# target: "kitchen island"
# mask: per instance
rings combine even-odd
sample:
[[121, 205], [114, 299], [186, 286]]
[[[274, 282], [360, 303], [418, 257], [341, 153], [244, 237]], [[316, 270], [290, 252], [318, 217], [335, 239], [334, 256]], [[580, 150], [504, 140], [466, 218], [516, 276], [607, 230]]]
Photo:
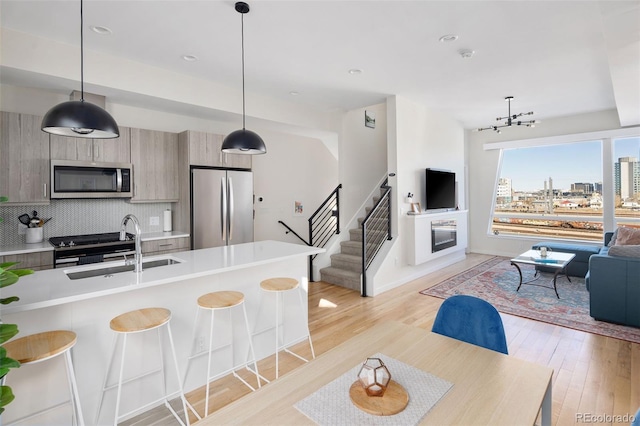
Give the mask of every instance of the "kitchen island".
[[[2, 321], [19, 324], [20, 336], [48, 330], [67, 329], [77, 332], [78, 342], [72, 351], [84, 415], [89, 423], [93, 423], [101, 393], [103, 376], [107, 368], [114, 333], [109, 328], [110, 319], [127, 311], [148, 307], [163, 307], [172, 310], [172, 326], [181, 376], [185, 371], [188, 357], [192, 350], [197, 352], [208, 346], [208, 319], [201, 317], [192, 340], [198, 297], [211, 291], [234, 290], [244, 293], [257, 359], [273, 354], [275, 300], [260, 293], [259, 282], [270, 277], [286, 276], [300, 279], [302, 291], [307, 292], [308, 256], [325, 251], [318, 248], [273, 241], [263, 241], [230, 246], [174, 253], [167, 255], [144, 258], [145, 262], [160, 259], [173, 259], [175, 263], [146, 269], [141, 273], [123, 272], [70, 280], [69, 273], [90, 272], [117, 262], [42, 271], [22, 278], [17, 284], [3, 289], [3, 297], [16, 294], [21, 301], [2, 307]], [[44, 386], [41, 380], [65, 382], [63, 364], [51, 367], [57, 360], [12, 371], [8, 379], [17, 397], [2, 416], [4, 421], [22, 417], [32, 409], [28, 395], [32, 395], [36, 386], [42, 396], [37, 404], [54, 404], [65, 400], [67, 391], [60, 391], [64, 386]], [[158, 368], [156, 335], [144, 332], [138, 340], [128, 342], [128, 371], [135, 375]], [[230, 346], [229, 318], [216, 318], [214, 367], [220, 375], [225, 375], [232, 366]], [[290, 300], [285, 299], [287, 309], [284, 324], [286, 343], [305, 340], [307, 323], [299, 320], [307, 317], [306, 305], [301, 310], [295, 294]], [[159, 375], [151, 375], [130, 386], [127, 397], [121, 410], [125, 412], [145, 401], [140, 395], [159, 395], [162, 385]], [[233, 313], [234, 364], [246, 362], [248, 340], [241, 321]], [[185, 385], [186, 392], [205, 385], [206, 356], [193, 359]], [[98, 424], [110, 424], [116, 392], [108, 390]], [[64, 424], [67, 407], [52, 411], [47, 424]], [[168, 370], [168, 389], [178, 390], [172, 372]], [[165, 358], [165, 364], [170, 366], [171, 359]]]

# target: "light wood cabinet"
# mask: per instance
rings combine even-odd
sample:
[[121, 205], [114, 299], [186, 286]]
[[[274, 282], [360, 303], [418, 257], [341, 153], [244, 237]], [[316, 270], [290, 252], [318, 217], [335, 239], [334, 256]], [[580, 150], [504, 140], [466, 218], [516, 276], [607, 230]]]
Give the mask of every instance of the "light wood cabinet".
[[0, 118], [0, 194], [9, 197], [8, 204], [40, 204], [38, 205], [49, 204], [49, 187], [50, 183], [49, 162], [50, 155], [49, 148], [49, 135], [41, 130], [42, 117], [25, 114], [2, 112]]
[[172, 238], [156, 240], [146, 241], [142, 241], [142, 251], [143, 255], [157, 255], [189, 250], [190, 248], [190, 237], [178, 237], [176, 238]]
[[12, 255], [0, 256], [0, 263], [9, 262], [17, 262], [19, 263], [12, 268], [14, 269], [21, 269], [44, 270], [53, 268], [53, 251], [45, 251], [43, 252], [36, 252]]
[[131, 162], [133, 166], [133, 172], [134, 194], [130, 202], [177, 202], [179, 198], [178, 173], [178, 135], [174, 133], [131, 128]]
[[50, 135], [50, 149], [51, 159], [62, 160], [73, 160], [93, 162], [116, 162], [127, 163], [131, 162], [130, 129], [126, 127], [119, 126], [120, 134], [119, 138], [109, 139], [93, 139], [69, 137], [54, 135]]
[[222, 135], [192, 131], [185, 132], [189, 147], [189, 165], [217, 167], [238, 168], [243, 168], [250, 169], [252, 165], [252, 155], [232, 154], [221, 153], [221, 149], [224, 136]]

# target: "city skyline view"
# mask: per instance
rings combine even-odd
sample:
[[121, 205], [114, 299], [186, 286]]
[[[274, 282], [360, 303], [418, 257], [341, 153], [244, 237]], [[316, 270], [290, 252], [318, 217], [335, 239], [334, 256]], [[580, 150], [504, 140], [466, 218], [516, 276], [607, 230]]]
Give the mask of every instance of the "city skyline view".
[[[500, 177], [510, 179], [513, 191], [522, 192], [532, 192], [544, 189], [545, 182], [551, 177], [553, 181], [553, 188], [568, 191], [573, 183], [595, 183], [603, 181], [602, 170], [602, 145], [600, 141], [590, 141], [576, 144], [569, 144], [504, 150], [503, 154]], [[615, 139], [613, 161], [617, 162], [620, 157], [634, 157], [640, 159], [640, 138]]]

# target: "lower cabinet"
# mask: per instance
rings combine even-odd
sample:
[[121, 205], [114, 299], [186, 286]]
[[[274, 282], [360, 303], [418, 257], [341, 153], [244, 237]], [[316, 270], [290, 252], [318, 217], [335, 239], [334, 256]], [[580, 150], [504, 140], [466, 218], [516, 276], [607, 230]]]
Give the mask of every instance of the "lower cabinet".
[[142, 242], [142, 251], [143, 255], [157, 255], [189, 250], [190, 246], [190, 237], [179, 237], [177, 238], [172, 238], [155, 240], [145, 241]]
[[36, 271], [40, 270], [53, 269], [53, 251], [45, 251], [43, 252], [36, 252], [21, 254], [0, 256], [0, 263], [11, 262], [19, 262], [11, 269], [31, 269]]

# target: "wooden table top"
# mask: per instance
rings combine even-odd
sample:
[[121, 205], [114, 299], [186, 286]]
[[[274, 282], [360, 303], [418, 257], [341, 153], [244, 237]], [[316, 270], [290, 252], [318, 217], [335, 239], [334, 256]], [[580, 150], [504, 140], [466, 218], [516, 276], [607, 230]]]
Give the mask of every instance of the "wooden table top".
[[363, 362], [365, 358], [378, 352], [428, 372], [454, 384], [451, 389], [422, 420], [422, 424], [455, 425], [497, 425], [534, 424], [547, 390], [551, 385], [552, 369], [414, 327], [395, 322], [386, 322], [377, 324], [277, 380], [213, 413], [197, 425], [247, 424], [314, 424], [311, 420], [295, 408], [294, 404]]

